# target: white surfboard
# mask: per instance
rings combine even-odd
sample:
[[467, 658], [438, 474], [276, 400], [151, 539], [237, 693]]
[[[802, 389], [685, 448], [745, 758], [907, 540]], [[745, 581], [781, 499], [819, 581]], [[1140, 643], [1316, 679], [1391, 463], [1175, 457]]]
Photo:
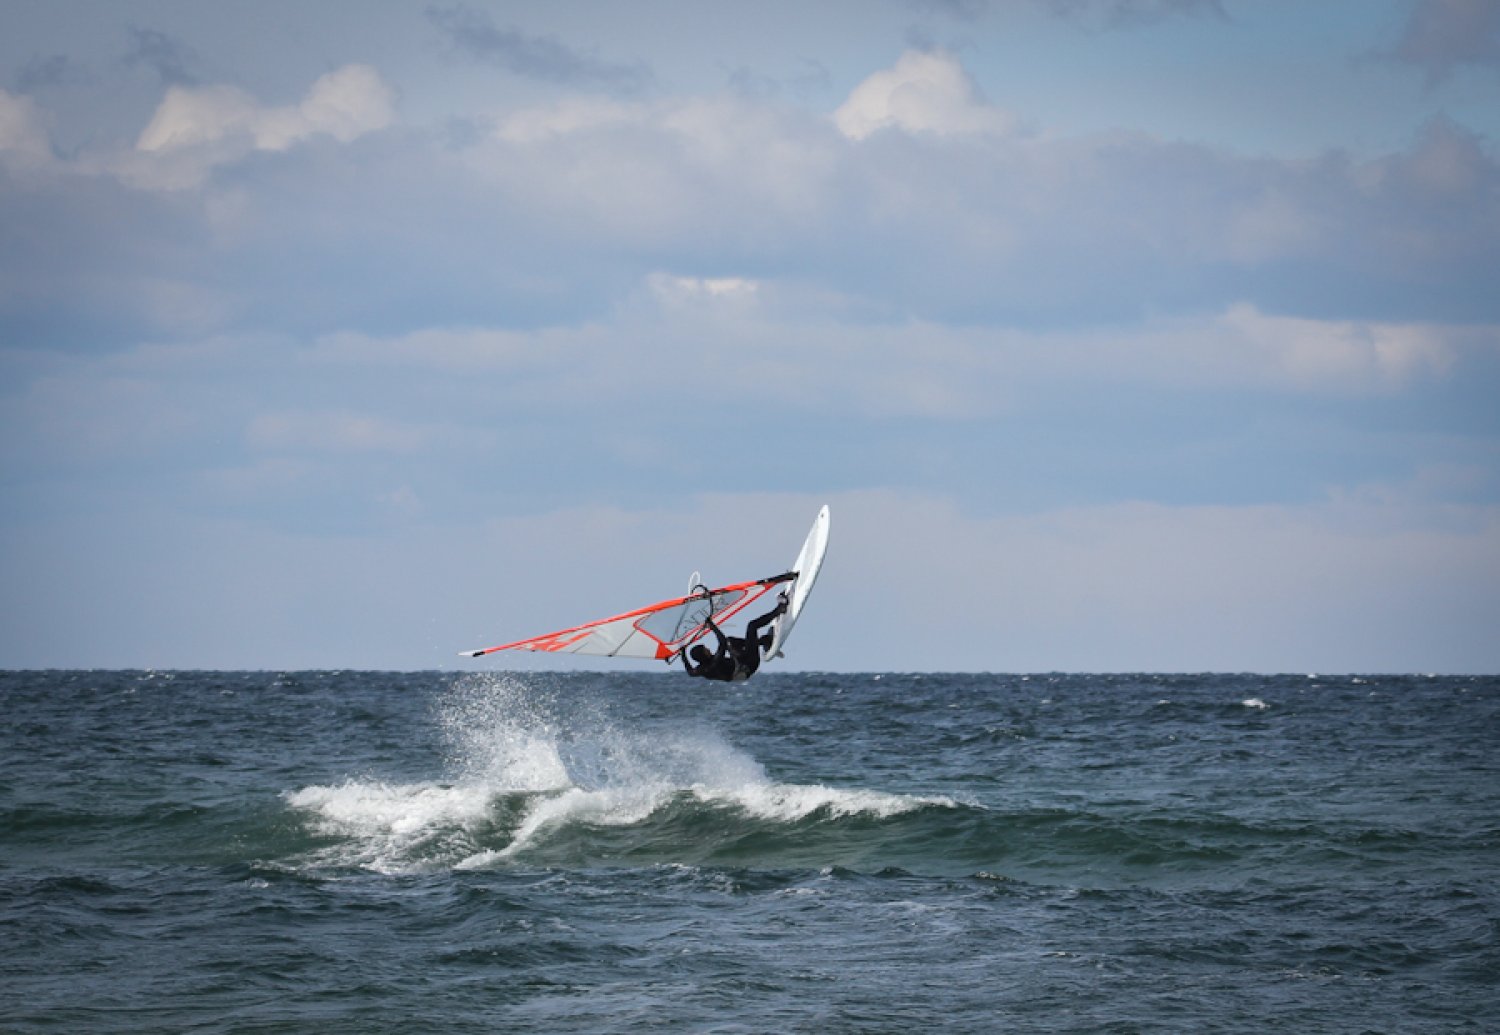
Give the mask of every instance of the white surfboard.
[[798, 573], [791, 586], [788, 610], [778, 618], [774, 631], [772, 644], [766, 655], [768, 659], [779, 657], [783, 646], [800, 615], [819, 573], [828, 547], [830, 519], [829, 507], [825, 504], [820, 510], [796, 560], [790, 570]]

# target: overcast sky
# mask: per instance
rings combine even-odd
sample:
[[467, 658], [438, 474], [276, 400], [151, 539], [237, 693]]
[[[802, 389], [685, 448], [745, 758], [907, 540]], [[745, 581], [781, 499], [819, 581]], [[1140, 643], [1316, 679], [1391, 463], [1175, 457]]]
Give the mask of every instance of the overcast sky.
[[773, 574], [790, 564], [820, 504], [832, 505], [832, 549], [785, 665], [791, 669], [1500, 672], [1500, 3], [1495, 0], [872, 0], [817, 3], [433, 3], [0, 0], [0, 667], [421, 668], [567, 667], [555, 657], [459, 660], [456, 651], [533, 635], [680, 593], [694, 568], [716, 583]]

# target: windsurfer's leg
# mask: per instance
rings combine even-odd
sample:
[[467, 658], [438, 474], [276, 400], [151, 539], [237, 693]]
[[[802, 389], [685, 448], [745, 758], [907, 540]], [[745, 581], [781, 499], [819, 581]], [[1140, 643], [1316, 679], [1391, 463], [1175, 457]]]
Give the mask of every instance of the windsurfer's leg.
[[768, 614], [759, 617], [751, 621], [747, 626], [745, 639], [750, 642], [759, 642], [761, 638], [760, 633], [770, 621], [774, 619], [774, 615]]
[[734, 639], [735, 672], [733, 679], [738, 680], [747, 679], [756, 672], [760, 664], [761, 644], [752, 635], [754, 631], [753, 626], [747, 628], [747, 637]]
[[763, 638], [760, 631], [772, 623], [782, 612], [785, 608], [778, 608], [753, 620], [747, 625], [746, 638], [749, 642], [756, 644], [763, 650], [769, 647], [772, 638], [769, 633]]

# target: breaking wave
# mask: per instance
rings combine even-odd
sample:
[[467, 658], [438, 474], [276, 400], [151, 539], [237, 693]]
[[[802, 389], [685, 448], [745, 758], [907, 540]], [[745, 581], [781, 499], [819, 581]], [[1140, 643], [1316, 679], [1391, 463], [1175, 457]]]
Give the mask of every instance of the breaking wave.
[[314, 866], [355, 867], [388, 874], [514, 865], [637, 865], [643, 863], [733, 863], [774, 860], [786, 865], [846, 864], [861, 853], [859, 832], [926, 811], [960, 808], [952, 799], [774, 781], [755, 759], [705, 726], [631, 724], [617, 719], [603, 702], [557, 696], [513, 676], [474, 677], [455, 686], [438, 708], [449, 751], [444, 779], [404, 783], [352, 778], [337, 785], [314, 785], [282, 795], [310, 833], [324, 841], [307, 860]]

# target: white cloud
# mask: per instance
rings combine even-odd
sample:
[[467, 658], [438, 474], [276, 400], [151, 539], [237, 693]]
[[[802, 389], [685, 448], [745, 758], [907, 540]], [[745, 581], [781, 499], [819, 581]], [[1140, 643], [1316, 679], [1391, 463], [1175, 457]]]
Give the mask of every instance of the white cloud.
[[170, 151], [215, 142], [231, 136], [247, 136], [256, 150], [280, 151], [317, 134], [326, 134], [346, 143], [365, 133], [386, 127], [392, 119], [392, 92], [369, 66], [351, 65], [320, 77], [300, 104], [289, 107], [264, 107], [246, 92], [230, 86], [172, 87], [137, 141], [136, 149], [146, 152]]
[[680, 378], [703, 384], [732, 384], [752, 396], [774, 398], [781, 407], [870, 416], [913, 416], [942, 421], [965, 420], [1006, 412], [1016, 399], [1078, 380], [1132, 387], [1148, 384], [1188, 392], [1247, 388], [1305, 395], [1379, 395], [1447, 376], [1464, 354], [1478, 348], [1500, 349], [1500, 327], [1312, 319], [1266, 313], [1245, 302], [1205, 315], [1156, 317], [1134, 326], [1053, 330], [948, 325], [923, 321], [851, 325], [839, 319], [842, 301], [788, 299], [788, 286], [747, 278], [707, 278], [653, 273], [638, 294], [601, 323], [527, 331], [479, 328], [431, 329], [391, 338], [344, 333], [321, 339], [308, 357], [311, 363], [364, 366], [374, 364], [457, 373], [504, 373], [498, 392], [522, 377], [528, 402], [548, 399], [597, 406], [672, 396]]
[[493, 132], [497, 138], [509, 144], [526, 145], [580, 133], [623, 127], [638, 127], [649, 123], [652, 109], [643, 103], [627, 103], [604, 98], [564, 98], [553, 104], [514, 111], [497, 120]]
[[136, 160], [127, 160], [120, 170], [131, 183], [166, 189], [197, 186], [213, 167], [237, 160], [254, 151], [281, 151], [322, 134], [344, 143], [388, 126], [394, 117], [394, 94], [374, 69], [364, 65], [349, 65], [318, 78], [300, 104], [282, 107], [266, 107], [245, 91], [233, 86], [172, 86], [136, 142]]
[[324, 133], [343, 143], [347, 143], [367, 133], [386, 128], [394, 119], [394, 93], [373, 68], [363, 65], [350, 65], [318, 78], [296, 112], [296, 117], [279, 127], [280, 138], [266, 136], [265, 147], [280, 149], [308, 136]]
[[972, 79], [955, 57], [941, 50], [914, 50], [905, 52], [893, 67], [873, 74], [856, 87], [833, 117], [842, 134], [858, 141], [882, 129], [895, 128], [910, 133], [930, 132], [941, 135], [984, 134], [1005, 134], [1016, 128], [1016, 120], [1008, 113], [983, 102]]
[[1384, 390], [1400, 387], [1421, 376], [1445, 374], [1455, 359], [1442, 327], [1356, 321], [1326, 321], [1261, 314], [1254, 306], [1241, 304], [1231, 308], [1218, 319], [1227, 346], [1261, 358], [1275, 379], [1298, 389], [1327, 390]]
[[262, 109], [252, 96], [236, 87], [220, 85], [204, 87], [171, 86], [149, 123], [137, 139], [136, 149], [145, 152], [163, 152], [215, 142], [227, 136], [246, 135], [254, 139], [256, 127], [263, 117]]
[[696, 301], [707, 300], [717, 301], [734, 299], [753, 300], [759, 290], [759, 284], [753, 279], [734, 277], [709, 278], [676, 276], [665, 274], [653, 274], [647, 278], [648, 289], [666, 304], [671, 305], [690, 304]]
[[[67, 283], [20, 254], [0, 285], [50, 278], [20, 294], [118, 328], [131, 319], [151, 332], [203, 334], [255, 325], [279, 330], [371, 328], [377, 312], [447, 310], [464, 323], [522, 311], [518, 324], [600, 313], [651, 271], [715, 280], [797, 281], [803, 293], [839, 296], [859, 319], [1040, 327], [1135, 320], [1142, 312], [1220, 311], [1244, 298], [1265, 312], [1305, 310], [1314, 297], [1324, 311], [1431, 319], [1456, 299], [1479, 321], [1493, 308], [1497, 164], [1482, 138], [1441, 121], [1401, 154], [1363, 163], [1335, 155], [1304, 163], [1252, 158], [1133, 133], [1065, 139], [1045, 134], [994, 135], [1009, 119], [978, 98], [956, 58], [944, 52], [913, 51], [860, 86], [834, 120], [788, 106], [742, 98], [576, 99], [525, 107], [489, 119], [493, 132], [449, 148], [417, 131], [359, 151], [330, 148], [315, 162], [271, 161], [189, 197], [112, 198], [100, 172], [149, 188], [198, 186], [221, 164], [310, 142], [347, 139], [390, 120], [389, 90], [370, 69], [354, 65], [317, 81], [299, 103], [276, 109], [233, 87], [174, 88], [131, 152], [54, 160], [48, 167], [48, 220], [104, 274]], [[7, 138], [41, 155], [43, 113], [17, 100]], [[266, 189], [271, 166], [299, 179], [296, 189]]]
[[601, 234], [637, 245], [710, 238], [723, 246], [785, 246], [788, 220], [812, 223], [826, 218], [825, 206], [835, 197], [839, 139], [823, 121], [794, 111], [735, 98], [671, 98], [634, 104], [601, 99], [575, 99], [509, 112], [497, 118], [488, 140], [466, 153], [465, 160], [483, 182], [532, 214], [548, 214], [556, 230], [598, 241]]
[[962, 322], [1071, 323], [1125, 319], [1150, 310], [1218, 308], [1247, 297], [1266, 310], [1307, 306], [1310, 296], [1358, 313], [1437, 314], [1430, 283], [1478, 308], [1490, 294], [1480, 271], [1494, 264], [1499, 167], [1479, 136], [1440, 120], [1403, 152], [1360, 163], [1336, 152], [1305, 162], [1253, 157], [1134, 132], [1071, 137], [1015, 132], [1016, 120], [979, 97], [957, 57], [942, 51], [912, 51], [859, 85], [830, 120], [749, 99], [569, 100], [507, 112], [484, 142], [458, 153], [474, 189], [471, 208], [496, 214], [496, 229], [512, 233], [518, 225], [550, 246], [630, 264], [692, 275], [694, 262], [766, 273], [793, 269], [885, 310], [882, 315]]
[[1039, 334], [1029, 347], [1041, 354], [1048, 340], [1053, 342], [1056, 377], [1089, 370], [1125, 382], [1154, 383], [1181, 389], [1223, 389], [1250, 388], [1308, 394], [1354, 395], [1387, 393], [1446, 375], [1464, 350], [1476, 344], [1500, 345], [1500, 327], [1472, 327], [1435, 324], [1315, 319], [1269, 314], [1248, 303], [1237, 303], [1212, 316], [1158, 317], [1135, 329]]
[[42, 114], [29, 97], [14, 95], [0, 88], [0, 158], [10, 163], [35, 166], [49, 162], [52, 157], [50, 140], [46, 131]]

